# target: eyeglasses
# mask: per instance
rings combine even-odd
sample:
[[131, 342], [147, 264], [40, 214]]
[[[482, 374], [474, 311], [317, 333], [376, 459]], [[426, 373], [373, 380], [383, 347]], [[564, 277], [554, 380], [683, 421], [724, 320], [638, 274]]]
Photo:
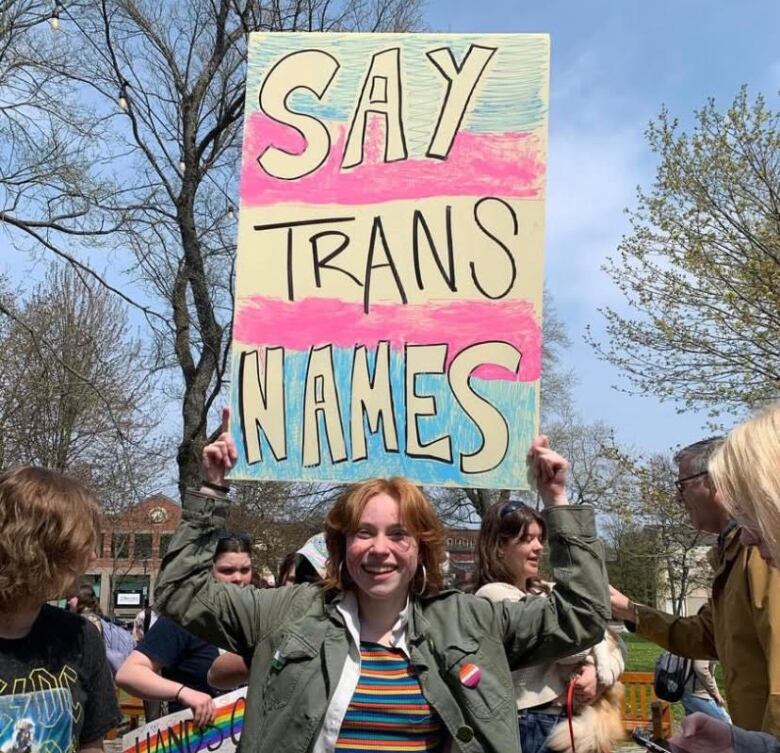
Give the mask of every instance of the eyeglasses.
[[705, 470], [688, 476], [680, 479], [675, 480], [675, 486], [678, 492], [682, 494], [686, 483], [692, 480], [703, 476], [708, 475], [709, 471]]
[[500, 520], [506, 516], [518, 510], [523, 509], [528, 507], [526, 504], [520, 501], [514, 500], [515, 501], [510, 501], [504, 504], [499, 513]]

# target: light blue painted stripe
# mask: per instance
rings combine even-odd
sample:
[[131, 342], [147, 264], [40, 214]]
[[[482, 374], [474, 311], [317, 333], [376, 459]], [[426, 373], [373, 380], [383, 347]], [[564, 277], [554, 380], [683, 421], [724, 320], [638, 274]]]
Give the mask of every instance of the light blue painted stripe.
[[[342, 482], [358, 481], [372, 477], [406, 476], [430, 485], [477, 486], [492, 488], [517, 488], [525, 485], [525, 454], [533, 438], [538, 393], [533, 383], [472, 379], [472, 388], [500, 410], [507, 421], [510, 431], [510, 445], [506, 462], [496, 470], [477, 476], [468, 476], [460, 471], [457, 452], [472, 453], [482, 444], [481, 435], [452, 395], [445, 375], [423, 375], [418, 378], [418, 394], [433, 394], [437, 399], [437, 416], [419, 419], [421, 442], [428, 442], [450, 432], [456, 462], [450, 465], [439, 461], [409, 457], [402, 451], [405, 445], [404, 382], [404, 360], [396, 353], [391, 354], [391, 377], [401, 453], [388, 453], [384, 451], [381, 433], [367, 433], [368, 459], [357, 462], [331, 463], [322, 418], [320, 424], [323, 463], [317, 468], [301, 467], [304, 386], [308, 354], [303, 352], [286, 351], [285, 387], [287, 396], [288, 456], [286, 461], [276, 462], [265, 439], [261, 434], [263, 461], [249, 467], [241, 449], [235, 469], [236, 475], [268, 480], [332, 480]], [[334, 348], [337, 387], [348, 455], [350, 454], [349, 409], [352, 350]], [[239, 421], [238, 390], [234, 388], [232, 398], [232, 432], [240, 449], [241, 445]], [[238, 357], [233, 362], [233, 384], [238, 385]]]

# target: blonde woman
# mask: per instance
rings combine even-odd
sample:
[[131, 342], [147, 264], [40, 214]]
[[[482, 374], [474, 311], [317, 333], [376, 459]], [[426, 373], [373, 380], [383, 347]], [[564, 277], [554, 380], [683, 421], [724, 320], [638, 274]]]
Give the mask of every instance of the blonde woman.
[[[776, 402], [733, 429], [710, 462], [709, 472], [716, 488], [741, 528], [740, 535], [745, 546], [756, 545], [764, 558], [776, 567], [780, 564], [780, 402]], [[682, 733], [671, 740], [673, 753], [780, 753], [780, 742], [772, 736], [760, 732], [746, 731], [696, 712], [684, 720]]]
[[776, 402], [753, 417], [733, 429], [710, 463], [710, 474], [742, 530], [741, 536], [745, 545], [757, 545], [762, 555], [776, 566], [780, 565], [780, 402]]

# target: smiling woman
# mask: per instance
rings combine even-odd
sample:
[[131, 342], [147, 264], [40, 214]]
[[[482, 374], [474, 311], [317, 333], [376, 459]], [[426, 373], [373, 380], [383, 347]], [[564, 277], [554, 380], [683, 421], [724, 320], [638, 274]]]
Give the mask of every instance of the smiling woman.
[[[326, 542], [330, 556], [326, 566], [326, 586], [342, 590], [357, 586], [365, 597], [381, 601], [387, 596], [405, 602], [410, 589], [418, 595], [437, 593], [442, 587], [441, 569], [444, 535], [442, 525], [430, 504], [418, 487], [402, 478], [394, 478], [389, 480], [377, 479], [355, 486], [340, 499], [326, 518]], [[396, 603], [395, 615], [404, 604]]]
[[203, 487], [185, 496], [182, 522], [172, 541], [156, 591], [158, 608], [197, 636], [252, 659], [242, 745], [244, 753], [270, 753], [282, 749], [327, 753], [366, 750], [440, 751], [450, 743], [473, 752], [520, 749], [516, 716], [509, 673], [519, 665], [553, 661], [591, 645], [603, 635], [608, 609], [602, 548], [596, 536], [592, 509], [568, 506], [565, 493], [566, 461], [548, 447], [546, 437], [536, 438], [529, 455], [545, 507], [541, 525], [549, 534], [557, 584], [546, 599], [498, 603], [442, 589], [443, 529], [434, 509], [421, 490], [403, 478], [370, 479], [348, 488], [329, 511], [325, 527], [328, 560], [324, 582], [273, 589], [237, 589], [208, 577], [207, 567], [226, 517], [225, 472], [236, 461], [236, 449], [228, 429], [226, 411], [219, 440], [203, 449]]
[[[569, 734], [563, 724], [567, 685], [573, 681], [578, 712], [573, 724], [577, 740], [576, 749], [582, 753], [611, 749], [614, 742], [624, 736], [619, 714], [622, 707], [622, 687], [618, 681], [624, 667], [621, 642], [618, 637], [608, 632], [594, 648], [548, 663], [540, 663], [513, 672], [522, 753], [539, 753], [550, 750], [569, 750]], [[492, 506], [484, 516], [477, 544], [478, 589], [476, 595], [496, 602], [525, 600], [528, 595], [549, 597], [554, 591], [553, 585], [543, 582], [539, 576], [539, 561], [547, 539], [545, 518], [528, 506], [516, 500]]]

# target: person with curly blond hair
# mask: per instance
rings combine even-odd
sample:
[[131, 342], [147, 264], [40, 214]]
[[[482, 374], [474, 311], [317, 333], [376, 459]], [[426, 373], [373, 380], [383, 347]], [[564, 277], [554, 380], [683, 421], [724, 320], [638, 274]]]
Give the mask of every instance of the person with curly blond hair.
[[[81, 483], [55, 471], [25, 466], [0, 475], [0, 651], [0, 717], [18, 721], [22, 715], [43, 717], [49, 721], [34, 742], [38, 749], [101, 751], [103, 736], [121, 721], [110, 670], [100, 634], [79, 616], [45, 603], [69, 594], [95, 554], [99, 527], [98, 502]], [[55, 722], [50, 719], [52, 707], [63, 710]]]

